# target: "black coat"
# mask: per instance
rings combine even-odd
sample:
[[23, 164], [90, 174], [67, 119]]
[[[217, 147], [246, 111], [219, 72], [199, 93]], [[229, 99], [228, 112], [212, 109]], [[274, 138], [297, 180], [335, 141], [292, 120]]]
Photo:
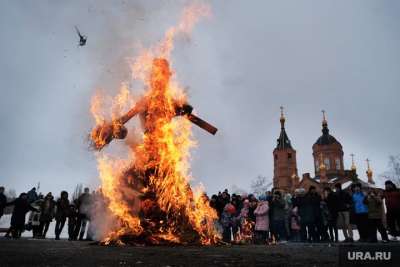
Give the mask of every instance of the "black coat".
[[285, 220], [285, 201], [281, 198], [273, 198], [273, 199], [270, 204], [270, 208], [271, 218], [273, 221], [280, 221]]
[[14, 205], [14, 207], [11, 219], [11, 226], [18, 229], [24, 229], [25, 223], [25, 216], [27, 212], [31, 210], [34, 211], [38, 211], [30, 205], [27, 199], [18, 198], [13, 201], [7, 204], [8, 205]]
[[352, 197], [346, 192], [342, 190], [335, 192], [335, 196], [336, 210], [337, 212], [348, 211], [349, 211], [352, 205]]
[[0, 218], [4, 213], [4, 208], [5, 208], [7, 203], [7, 199], [5, 195], [4, 194], [0, 194]]
[[330, 214], [333, 220], [337, 218], [338, 209], [337, 208], [337, 195], [335, 193], [331, 192], [332, 193], [329, 193], [326, 199], [326, 203]]
[[68, 199], [69, 198], [61, 198], [57, 200], [56, 205], [56, 210], [55, 219], [57, 220], [61, 220], [67, 218], [69, 214], [70, 208], [70, 203]]
[[321, 214], [320, 205], [321, 200], [320, 196], [316, 193], [313, 194], [308, 192], [304, 196], [296, 198], [296, 204], [295, 204], [298, 208], [299, 215], [300, 217], [301, 223], [307, 224], [311, 223], [315, 223], [321, 218]]
[[55, 201], [52, 199], [54, 198], [45, 198], [41, 205], [41, 209], [40, 220], [42, 222], [51, 222], [54, 216], [55, 210]]

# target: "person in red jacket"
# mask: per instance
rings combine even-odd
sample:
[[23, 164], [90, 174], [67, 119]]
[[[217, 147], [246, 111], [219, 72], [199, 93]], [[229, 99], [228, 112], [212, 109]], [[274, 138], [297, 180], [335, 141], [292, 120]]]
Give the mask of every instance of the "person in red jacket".
[[389, 230], [390, 235], [391, 235], [396, 238], [396, 237], [400, 235], [399, 229], [400, 225], [400, 192], [392, 181], [388, 180], [385, 183], [385, 188], [384, 195], [387, 212], [386, 214], [387, 218], [387, 223]]

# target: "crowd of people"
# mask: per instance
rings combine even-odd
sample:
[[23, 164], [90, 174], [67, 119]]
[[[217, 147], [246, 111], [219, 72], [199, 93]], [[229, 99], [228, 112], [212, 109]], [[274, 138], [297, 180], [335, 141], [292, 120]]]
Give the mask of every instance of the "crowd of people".
[[[353, 235], [353, 225], [357, 228], [360, 242], [378, 242], [377, 233], [379, 232], [382, 242], [389, 242], [389, 234], [394, 241], [400, 234], [400, 191], [392, 181], [388, 180], [385, 184], [385, 189], [364, 188], [358, 183], [353, 183], [350, 190], [343, 190], [340, 183], [336, 184], [333, 190], [327, 186], [322, 192], [318, 192], [314, 186], [310, 186], [307, 192], [303, 188], [296, 189], [293, 195], [274, 189], [257, 198], [254, 194], [247, 195], [229, 194], [228, 189], [215, 195], [209, 199], [211, 207], [215, 209], [218, 216], [218, 221], [222, 234], [223, 241], [228, 243], [233, 242], [263, 244], [283, 242], [339, 242], [339, 229], [343, 231], [344, 242], [354, 242]], [[68, 192], [62, 191], [56, 201], [51, 192], [44, 196], [37, 193], [35, 187], [26, 193], [22, 193], [12, 201], [8, 201], [4, 193], [4, 187], [0, 187], [0, 219], [8, 206], [13, 206], [10, 226], [5, 236], [19, 238], [24, 230], [32, 231], [33, 238], [46, 238], [50, 223], [55, 219], [55, 239], [59, 240], [68, 218], [68, 240], [92, 240], [94, 236], [93, 223], [90, 223], [93, 211], [101, 200], [101, 192], [90, 192], [87, 187], [70, 201]], [[27, 222], [25, 215], [30, 211]]]
[[353, 228], [357, 228], [360, 242], [378, 242], [377, 234], [379, 231], [382, 242], [389, 242], [388, 233], [392, 236], [391, 240], [396, 240], [399, 235], [400, 219], [400, 192], [392, 181], [388, 180], [385, 184], [385, 189], [362, 188], [361, 184], [357, 183], [352, 184], [350, 191], [342, 190], [342, 185], [339, 183], [335, 185], [333, 190], [329, 187], [324, 188], [323, 192], [319, 193], [314, 186], [310, 186], [307, 192], [303, 188], [296, 189], [293, 195], [274, 189], [257, 198], [253, 195], [242, 196], [237, 194], [230, 195], [227, 190], [212, 196], [209, 204], [216, 210], [223, 233], [223, 242], [237, 242], [263, 244], [279, 242], [339, 242], [339, 229], [343, 230], [344, 242], [354, 242], [353, 235]]
[[[63, 229], [68, 218], [68, 236], [69, 240], [83, 240], [86, 232], [86, 239], [91, 241], [93, 231], [88, 223], [91, 219], [90, 212], [96, 197], [96, 192], [90, 193], [89, 188], [85, 188], [83, 193], [70, 202], [68, 192], [62, 191], [59, 197], [55, 201], [51, 191], [45, 196], [36, 193], [36, 188], [33, 188], [26, 193], [22, 193], [16, 198], [8, 203], [4, 192], [4, 187], [0, 187], [0, 218], [2, 217], [7, 206], [13, 206], [11, 218], [10, 226], [5, 235], [7, 237], [20, 238], [22, 233], [26, 230], [31, 231], [33, 238], [46, 238], [47, 233], [51, 222], [55, 219], [55, 239], [59, 240]], [[26, 214], [30, 212], [28, 220], [26, 223]]]

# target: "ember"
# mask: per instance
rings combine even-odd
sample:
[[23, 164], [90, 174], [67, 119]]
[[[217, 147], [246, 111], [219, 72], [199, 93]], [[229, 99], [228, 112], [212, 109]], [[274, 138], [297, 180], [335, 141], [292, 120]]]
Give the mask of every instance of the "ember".
[[[184, 10], [182, 19], [178, 26], [168, 30], [163, 41], [157, 46], [142, 53], [132, 66], [133, 77], [142, 81], [147, 89], [142, 98], [136, 100], [132, 108], [122, 115], [112, 114], [112, 120], [106, 120], [100, 107], [101, 97], [97, 96], [93, 100], [91, 109], [97, 124], [90, 136], [94, 150], [101, 150], [114, 139], [124, 139], [129, 132], [124, 125], [136, 115], [140, 118], [142, 129], [142, 142], [125, 142], [130, 152], [130, 158], [125, 160], [118, 157], [112, 157], [104, 152], [97, 154], [99, 171], [102, 184], [102, 191], [108, 203], [108, 208], [117, 219], [119, 226], [108, 232], [104, 240], [105, 244], [214, 244], [221, 238], [213, 226], [217, 216], [215, 211], [210, 207], [206, 198], [201, 190], [192, 190], [189, 183], [189, 151], [193, 144], [190, 121], [214, 135], [218, 129], [192, 114], [192, 107], [187, 103], [186, 96], [173, 77], [169, 62], [175, 36], [179, 34], [188, 34], [199, 17], [209, 14], [209, 7], [196, 5]], [[128, 88], [123, 87], [119, 96], [115, 98], [114, 104], [122, 106], [131, 101]]]

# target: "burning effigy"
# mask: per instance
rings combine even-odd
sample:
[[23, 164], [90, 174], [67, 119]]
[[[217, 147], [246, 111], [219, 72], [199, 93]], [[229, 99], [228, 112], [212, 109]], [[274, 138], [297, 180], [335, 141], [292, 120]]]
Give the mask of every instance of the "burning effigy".
[[[220, 238], [214, 224], [217, 218], [215, 210], [210, 207], [207, 198], [201, 189], [192, 189], [190, 183], [190, 150], [195, 144], [192, 135], [191, 124], [195, 124], [213, 135], [218, 131], [215, 127], [193, 114], [193, 108], [188, 102], [186, 94], [175, 79], [171, 65], [171, 53], [175, 37], [181, 34], [189, 34], [200, 17], [208, 15], [210, 11], [207, 5], [194, 5], [185, 9], [178, 25], [167, 30], [163, 40], [155, 46], [145, 50], [134, 60], [131, 66], [133, 80], [142, 81], [145, 90], [142, 96], [133, 98], [127, 86], [122, 86], [119, 94], [113, 98], [110, 117], [103, 115], [106, 108], [100, 104], [105, 96], [95, 95], [92, 100], [91, 111], [97, 123], [90, 135], [91, 145], [96, 152], [99, 174], [101, 181], [101, 189], [107, 208], [117, 223], [104, 235], [103, 244], [215, 244]], [[122, 139], [129, 154], [126, 158], [106, 152], [104, 148], [111, 143], [113, 139]], [[131, 129], [136, 137], [131, 139], [127, 124], [133, 118], [138, 118], [138, 123]], [[115, 110], [114, 106], [130, 106], [128, 111], [122, 112], [122, 108]]]

